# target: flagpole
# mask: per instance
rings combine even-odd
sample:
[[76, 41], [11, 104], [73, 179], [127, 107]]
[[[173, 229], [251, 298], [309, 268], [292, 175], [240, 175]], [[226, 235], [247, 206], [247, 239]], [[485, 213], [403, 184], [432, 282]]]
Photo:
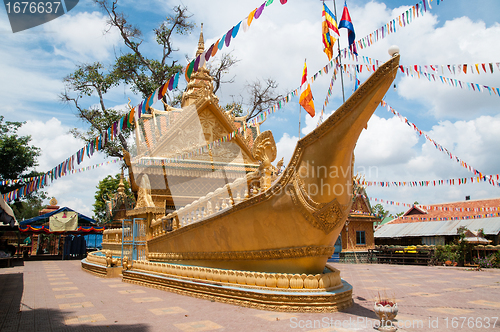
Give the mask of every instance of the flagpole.
[[[345, 103], [344, 83], [343, 78], [343, 71], [341, 58], [340, 41], [340, 33], [339, 31], [339, 36], [337, 46], [338, 44], [338, 53], [340, 65], [341, 82], [343, 99], [343, 103]], [[336, 19], [338, 18], [336, 10], [336, 5], [335, 0], [333, 0], [334, 8], [334, 13], [336, 17]]]
[[301, 110], [302, 108], [299, 102], [299, 132], [298, 137], [300, 141], [301, 133]]

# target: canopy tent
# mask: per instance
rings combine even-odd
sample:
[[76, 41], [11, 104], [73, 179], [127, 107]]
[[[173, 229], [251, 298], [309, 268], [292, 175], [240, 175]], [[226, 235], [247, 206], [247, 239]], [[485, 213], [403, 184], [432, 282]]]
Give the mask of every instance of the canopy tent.
[[63, 207], [59, 209], [40, 216], [25, 220], [20, 222], [19, 228], [22, 232], [45, 233], [89, 233], [102, 232], [105, 228], [101, 226], [97, 226], [97, 221], [75, 211], [67, 207]]

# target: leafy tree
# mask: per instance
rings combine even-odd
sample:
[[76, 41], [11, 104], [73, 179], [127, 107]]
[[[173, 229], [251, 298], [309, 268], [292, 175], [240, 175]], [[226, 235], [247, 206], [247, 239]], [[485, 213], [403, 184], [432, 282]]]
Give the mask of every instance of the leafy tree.
[[[31, 141], [31, 136], [19, 136], [17, 133], [18, 129], [25, 123], [21, 122], [14, 122], [6, 121], [4, 124], [4, 117], [0, 115], [0, 180], [9, 180], [17, 179], [23, 176], [33, 176], [34, 172], [29, 173], [28, 170], [37, 166], [37, 158], [40, 154], [40, 149], [34, 146], [28, 145]], [[4, 193], [15, 189], [20, 186], [2, 186], [0, 188], [2, 193]]]
[[[106, 202], [113, 198], [115, 194], [116, 195], [120, 181], [121, 174], [116, 174], [114, 177], [110, 175], [101, 180], [96, 188], [98, 189], [95, 194], [94, 213], [95, 213], [94, 217], [98, 222], [103, 223], [108, 221], [106, 215]], [[134, 199], [134, 195], [131, 191], [129, 183], [124, 179], [125, 193], [132, 201]]]
[[372, 210], [371, 208], [373, 214], [380, 217], [385, 217], [388, 213], [381, 204], [377, 204], [374, 206], [372, 206]]
[[11, 204], [11, 207], [17, 220], [20, 221], [32, 218], [38, 216], [40, 211], [46, 207], [46, 204], [43, 204], [43, 200], [47, 198], [46, 193], [42, 191], [38, 191], [40, 192], [30, 194], [23, 200], [18, 200]]
[[[75, 128], [70, 131], [74, 136], [88, 142], [101, 135], [127, 112], [126, 110], [118, 110], [106, 107], [104, 99], [104, 95], [113, 87], [119, 85], [119, 78], [113, 73], [105, 73], [103, 65], [97, 62], [93, 64], [79, 65], [76, 71], [64, 78], [65, 85], [67, 90], [72, 90], [77, 92], [76, 96], [71, 96], [68, 91], [61, 94], [60, 98], [65, 102], [72, 102], [77, 110], [77, 117], [89, 123], [90, 127], [85, 133]], [[119, 141], [112, 141], [107, 143], [104, 148], [107, 155], [114, 157], [123, 157], [123, 150], [129, 151], [127, 139], [132, 129], [126, 129], [118, 135]], [[87, 108], [82, 107], [79, 101], [85, 96], [89, 97], [94, 94], [98, 95], [99, 101], [98, 105]]]
[[[0, 181], [18, 179], [22, 177], [32, 177], [43, 174], [37, 172], [33, 169], [37, 164], [37, 158], [40, 154], [40, 148], [30, 145], [31, 140], [31, 136], [18, 136], [17, 131], [25, 122], [16, 122], [4, 121], [4, 117], [0, 115]], [[17, 219], [22, 220], [37, 216], [39, 211], [43, 207], [42, 203], [46, 196], [45, 192], [41, 191], [32, 193], [26, 197], [16, 200], [11, 206]], [[19, 188], [26, 185], [22, 182], [15, 185], [4, 186], [0, 186], [0, 192], [3, 194]]]

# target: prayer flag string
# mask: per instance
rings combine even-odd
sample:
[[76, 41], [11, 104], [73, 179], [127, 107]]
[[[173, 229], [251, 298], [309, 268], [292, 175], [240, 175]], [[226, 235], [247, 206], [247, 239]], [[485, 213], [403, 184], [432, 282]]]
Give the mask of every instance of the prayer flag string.
[[357, 179], [355, 180], [355, 184], [367, 187], [419, 187], [442, 186], [447, 185], [451, 186], [456, 185], [463, 185], [465, 184], [487, 182], [492, 185], [496, 187], [500, 187], [499, 178], [499, 174], [494, 175], [470, 177], [436, 180], [414, 181], [369, 181]]
[[[25, 197], [31, 193], [36, 191], [47, 186], [51, 183], [54, 178], [54, 174], [50, 171], [40, 176], [11, 180], [1, 181], [0, 185], [5, 185], [10, 186], [18, 184], [25, 184], [24, 186], [15, 190], [2, 194], [4, 201], [9, 202], [13, 201], [19, 198]], [[68, 175], [73, 174], [80, 173], [118, 162], [122, 159], [120, 158], [112, 160], [106, 162], [93, 165], [82, 168], [69, 170], [60, 173], [59, 177]]]
[[448, 155], [450, 159], [454, 160], [460, 164], [461, 166], [465, 168], [471, 172], [476, 176], [483, 177], [483, 174], [470, 165], [461, 159], [454, 155], [448, 150], [431, 138], [421, 130], [414, 124], [391, 107], [384, 101], [381, 101], [381, 106], [387, 108], [387, 110], [397, 116], [401, 121], [405, 123], [416, 131], [419, 136], [424, 136], [427, 140], [433, 144], [435, 148], [444, 153]]

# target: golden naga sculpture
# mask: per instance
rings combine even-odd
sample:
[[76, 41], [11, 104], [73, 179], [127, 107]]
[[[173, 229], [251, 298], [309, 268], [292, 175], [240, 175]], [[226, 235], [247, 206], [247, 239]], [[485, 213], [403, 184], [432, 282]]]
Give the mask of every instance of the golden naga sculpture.
[[[353, 151], [360, 134], [395, 78], [399, 63], [398, 53], [371, 75], [338, 110], [307, 136], [299, 140], [289, 164], [282, 173], [272, 163], [276, 157], [276, 146], [271, 132], [263, 132], [254, 140], [251, 154], [245, 153], [243, 159], [248, 165], [258, 163], [258, 168], [242, 177], [163, 216], [159, 215], [157, 210], [164, 207], [169, 190], [162, 192], [149, 189], [147, 178], [140, 178], [138, 201], [142, 207], [151, 207], [156, 204], [155, 214], [148, 218], [147, 260], [203, 267], [269, 273], [294, 273], [319, 274], [323, 272], [327, 260], [334, 251], [334, 244], [345, 222], [352, 204]], [[200, 79], [194, 73], [190, 85], [198, 100], [187, 94], [182, 98], [198, 108], [209, 102], [218, 104], [216, 97], [211, 95], [210, 89], [195, 90], [196, 85], [204, 85], [206, 73], [201, 70]], [[203, 135], [208, 143], [213, 140], [212, 133]], [[170, 231], [164, 228], [167, 224], [173, 225]], [[128, 215], [139, 215], [137, 210]], [[136, 183], [131, 172], [131, 182]]]

